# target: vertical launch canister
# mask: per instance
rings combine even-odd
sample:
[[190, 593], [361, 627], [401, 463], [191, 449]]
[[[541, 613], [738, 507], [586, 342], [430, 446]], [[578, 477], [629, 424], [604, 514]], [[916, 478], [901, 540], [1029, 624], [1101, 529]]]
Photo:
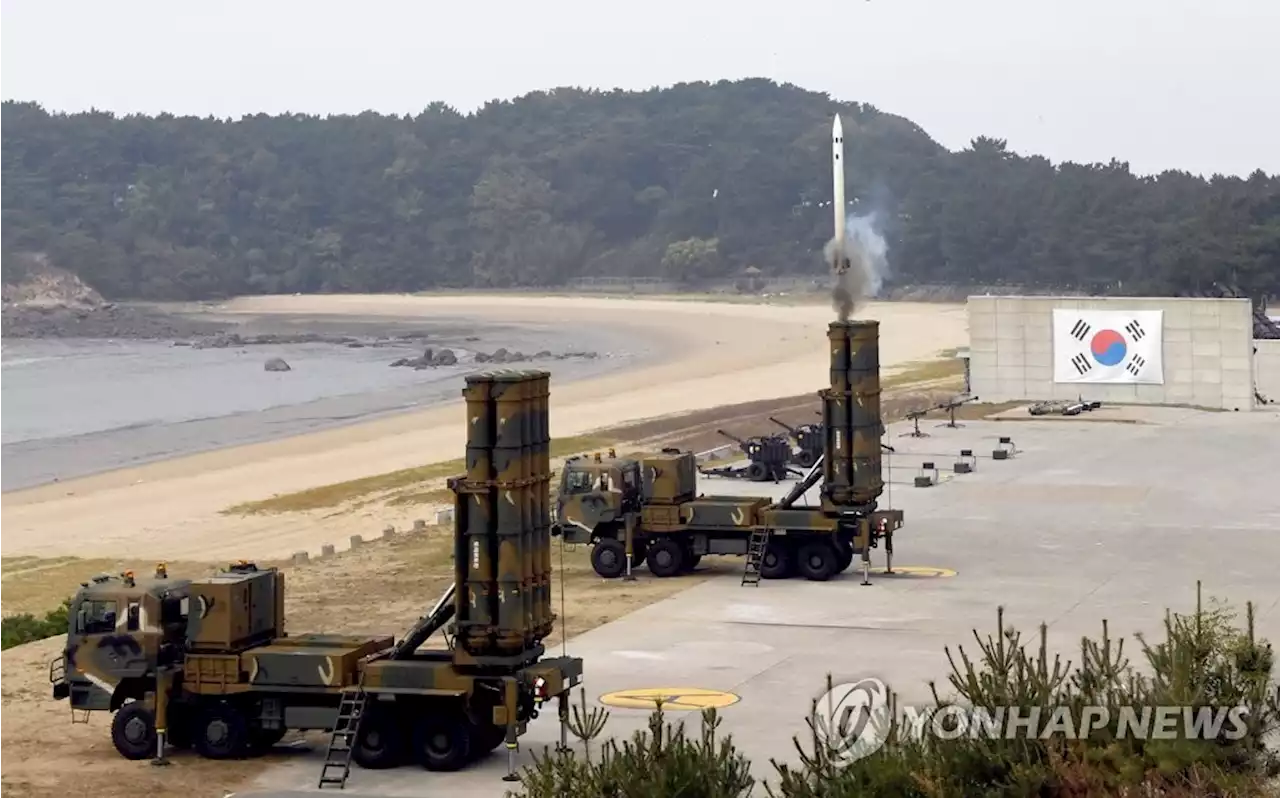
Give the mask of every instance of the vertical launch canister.
[[883, 490], [880, 441], [883, 432], [880, 404], [878, 341], [878, 321], [831, 322], [828, 331], [830, 358], [830, 386], [823, 394], [826, 455], [824, 459], [823, 504], [835, 509], [856, 507], [872, 509]]

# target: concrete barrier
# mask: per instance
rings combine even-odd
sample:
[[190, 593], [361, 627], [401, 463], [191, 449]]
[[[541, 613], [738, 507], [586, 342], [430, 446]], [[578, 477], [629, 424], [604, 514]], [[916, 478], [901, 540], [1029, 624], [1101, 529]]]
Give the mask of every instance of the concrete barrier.
[[437, 511], [435, 517], [435, 523], [438, 525], [444, 525], [452, 522], [454, 517], [454, 513], [453, 509], [443, 509]]
[[355, 549], [359, 547], [364, 543], [363, 539], [361, 535], [356, 534], [350, 536], [350, 548]]
[[334, 555], [336, 550], [334, 544], [324, 544], [321, 549], [321, 557], [330, 557]]
[[394, 537], [396, 531], [394, 525], [389, 525], [383, 529], [382, 534], [382, 539], [390, 539]]
[[414, 533], [425, 533], [427, 526], [425, 520], [421, 519], [414, 519], [412, 529]]
[[308, 551], [297, 551], [292, 556], [292, 561], [294, 565], [303, 565], [309, 563], [310, 559]]

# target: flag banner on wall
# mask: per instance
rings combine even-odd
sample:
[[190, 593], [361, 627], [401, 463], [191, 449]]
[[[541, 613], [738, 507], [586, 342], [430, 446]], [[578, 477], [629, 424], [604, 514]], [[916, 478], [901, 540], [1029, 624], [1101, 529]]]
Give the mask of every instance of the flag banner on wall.
[[1110, 311], [1053, 309], [1053, 338], [1054, 382], [1062, 383], [1163, 384], [1162, 347], [1162, 327], [1163, 311]]

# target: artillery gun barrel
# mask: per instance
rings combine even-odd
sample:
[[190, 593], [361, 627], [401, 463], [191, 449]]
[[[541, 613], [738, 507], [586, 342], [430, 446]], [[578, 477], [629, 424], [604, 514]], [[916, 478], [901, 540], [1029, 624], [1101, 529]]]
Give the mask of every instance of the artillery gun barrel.
[[746, 441], [741, 438], [731, 434], [721, 429], [717, 429], [717, 433], [741, 445], [746, 445]]
[[769, 420], [780, 427], [788, 431], [789, 434], [794, 437], [798, 436], [798, 430], [795, 428], [779, 420], [774, 417], [770, 416]]

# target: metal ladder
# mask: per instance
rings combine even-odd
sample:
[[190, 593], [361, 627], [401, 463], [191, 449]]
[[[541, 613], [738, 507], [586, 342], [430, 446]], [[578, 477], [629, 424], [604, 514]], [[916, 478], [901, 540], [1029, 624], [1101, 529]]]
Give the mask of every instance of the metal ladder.
[[772, 531], [768, 528], [756, 528], [752, 532], [749, 542], [741, 585], [758, 586], [761, 579], [761, 570], [765, 554]]
[[368, 695], [363, 689], [363, 671], [359, 681], [355, 686], [343, 690], [335, 723], [327, 750], [318, 785], [319, 790], [331, 785], [339, 789], [343, 789], [350, 773], [351, 760], [357, 736], [365, 710]]

